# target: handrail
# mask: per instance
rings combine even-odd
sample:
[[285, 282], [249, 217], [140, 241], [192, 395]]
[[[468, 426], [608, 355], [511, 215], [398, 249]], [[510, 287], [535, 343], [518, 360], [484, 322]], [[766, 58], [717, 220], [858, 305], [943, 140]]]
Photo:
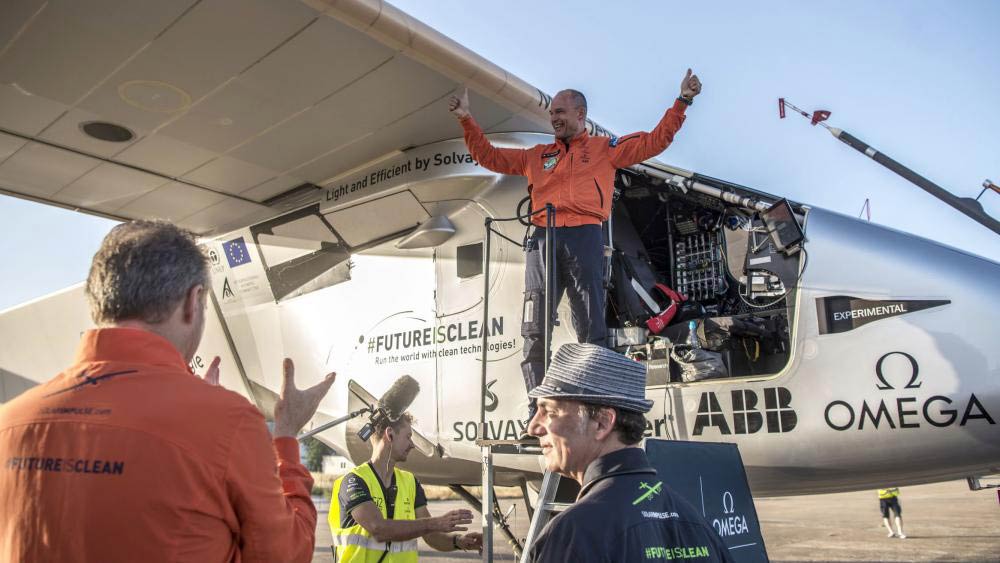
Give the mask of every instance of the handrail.
[[[545, 350], [544, 367], [547, 370], [551, 354], [551, 324], [553, 317], [553, 283], [555, 279], [554, 247], [555, 241], [555, 207], [550, 202], [542, 209], [523, 215], [504, 218], [486, 217], [485, 222], [486, 238], [485, 242], [484, 269], [483, 327], [489, 327], [490, 283], [490, 268], [493, 233], [513, 243], [518, 244], [493, 228], [493, 223], [514, 221], [545, 213], [546, 217], [545, 236], [544, 280], [545, 290], [544, 346]], [[479, 436], [480, 440], [485, 438], [487, 428], [485, 418], [488, 346], [489, 331], [484, 329], [482, 335], [481, 366], [481, 398]]]
[[[517, 220], [543, 213], [546, 214], [544, 280], [545, 291], [544, 348], [544, 366], [547, 371], [551, 354], [551, 335], [553, 284], [555, 277], [554, 251], [555, 237], [555, 208], [551, 203], [547, 203], [544, 208], [525, 215], [508, 218], [500, 218], [486, 217], [485, 222], [486, 238], [485, 243], [484, 272], [483, 321], [481, 368], [480, 419], [478, 434], [480, 440], [485, 439], [487, 428], [485, 417], [486, 410], [487, 370], [489, 326], [490, 265], [492, 238], [493, 232], [514, 244], [518, 244], [493, 228], [493, 222], [504, 222]], [[492, 489], [492, 471], [486, 471], [484, 475], [483, 504], [483, 526], [482, 530], [484, 550], [483, 554], [484, 560], [492, 560], [493, 531], [492, 520], [485, 507], [491, 504], [490, 489]], [[483, 453], [490, 458], [484, 460], [484, 468], [492, 465], [491, 454]]]

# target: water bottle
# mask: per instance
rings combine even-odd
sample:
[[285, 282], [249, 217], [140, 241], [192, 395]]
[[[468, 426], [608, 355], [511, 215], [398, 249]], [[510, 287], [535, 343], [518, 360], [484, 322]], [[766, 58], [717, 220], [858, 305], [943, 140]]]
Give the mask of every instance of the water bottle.
[[701, 349], [700, 342], [697, 335], [697, 322], [694, 320], [690, 320], [688, 323], [689, 334], [688, 335], [687, 343], [690, 347], [690, 349], [695, 350]]

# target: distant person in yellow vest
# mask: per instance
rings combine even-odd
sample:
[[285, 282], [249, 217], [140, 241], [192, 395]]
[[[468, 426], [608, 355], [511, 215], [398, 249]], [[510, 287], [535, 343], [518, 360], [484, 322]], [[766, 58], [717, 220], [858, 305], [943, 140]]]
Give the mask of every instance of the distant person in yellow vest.
[[[905, 539], [907, 537], [903, 532], [901, 514], [901, 507], [899, 501], [899, 488], [878, 489], [878, 494], [880, 502], [880, 508], [882, 515], [882, 520], [890, 538], [897, 536], [901, 539]], [[895, 533], [890, 525], [889, 516], [890, 508], [894, 514], [894, 518], [896, 527]]]
[[329, 519], [337, 563], [414, 563], [418, 561], [417, 538], [422, 537], [428, 545], [439, 551], [468, 550], [482, 550], [482, 535], [476, 532], [462, 533], [472, 521], [472, 512], [464, 509], [450, 511], [441, 516], [431, 517], [423, 488], [412, 473], [395, 467], [395, 463], [404, 462], [414, 446], [412, 440], [412, 416], [405, 412], [395, 422], [384, 418], [375, 423], [373, 437], [373, 453], [370, 461], [356, 467], [334, 483]]

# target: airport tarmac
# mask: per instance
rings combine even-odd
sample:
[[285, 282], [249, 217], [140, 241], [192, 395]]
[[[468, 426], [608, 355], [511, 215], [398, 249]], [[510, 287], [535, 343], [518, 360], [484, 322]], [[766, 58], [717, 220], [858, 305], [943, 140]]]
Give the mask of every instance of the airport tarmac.
[[[777, 562], [808, 561], [841, 562], [896, 561], [1000, 562], [1000, 504], [997, 490], [970, 491], [964, 480], [901, 488], [901, 501], [906, 539], [888, 538], [882, 523], [875, 490], [821, 495], [757, 499], [756, 506], [770, 560]], [[327, 502], [319, 503], [320, 514], [314, 563], [331, 563], [330, 532], [327, 523]], [[420, 563], [482, 560], [476, 553], [441, 553], [435, 551], [420, 541]], [[511, 517], [518, 537], [526, 535], [528, 520], [522, 503], [517, 501]], [[514, 561], [512, 552], [501, 535], [495, 533], [495, 561]], [[462, 501], [431, 501], [430, 512], [437, 515], [451, 509], [467, 507]], [[501, 506], [505, 512], [513, 502], [501, 498]]]

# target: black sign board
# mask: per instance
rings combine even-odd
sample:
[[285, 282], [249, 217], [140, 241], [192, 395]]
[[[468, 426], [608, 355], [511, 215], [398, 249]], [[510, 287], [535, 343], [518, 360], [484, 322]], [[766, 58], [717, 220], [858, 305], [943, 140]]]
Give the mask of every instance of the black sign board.
[[849, 331], [872, 322], [891, 317], [940, 306], [950, 304], [950, 300], [870, 300], [847, 296], [830, 296], [816, 299], [820, 334], [839, 333]]
[[646, 450], [649, 460], [657, 471], [660, 478], [676, 492], [701, 511], [706, 520], [722, 538], [733, 560], [739, 562], [767, 562], [768, 558], [741, 457], [735, 444], [646, 439]]

